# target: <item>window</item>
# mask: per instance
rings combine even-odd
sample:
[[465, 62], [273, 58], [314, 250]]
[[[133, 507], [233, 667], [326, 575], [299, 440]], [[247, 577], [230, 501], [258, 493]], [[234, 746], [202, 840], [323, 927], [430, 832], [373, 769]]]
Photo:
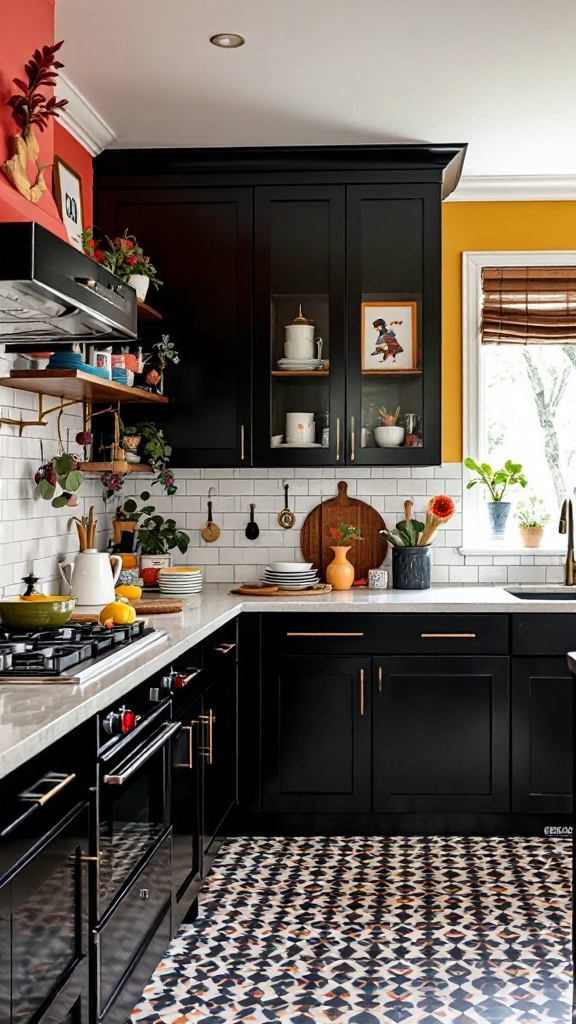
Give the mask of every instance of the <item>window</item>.
[[[542, 498], [551, 517], [545, 532], [543, 549], [564, 550], [565, 543], [557, 532], [560, 505], [566, 494], [572, 494], [576, 484], [576, 252], [463, 253], [464, 429], [464, 454], [488, 461], [494, 468], [510, 458], [522, 464], [529, 486], [523, 491], [517, 488], [508, 493], [513, 502], [532, 494]], [[464, 470], [464, 550], [495, 550], [496, 545], [490, 540], [482, 486], [466, 490], [468, 471]], [[505, 550], [522, 548], [512, 520], [508, 527]]]

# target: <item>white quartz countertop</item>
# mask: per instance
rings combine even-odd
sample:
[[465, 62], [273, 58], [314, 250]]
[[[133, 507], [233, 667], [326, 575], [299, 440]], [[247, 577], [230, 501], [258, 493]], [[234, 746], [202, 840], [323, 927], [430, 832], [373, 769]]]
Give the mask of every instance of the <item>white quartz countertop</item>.
[[321, 597], [299, 597], [296, 593], [294, 598], [246, 597], [230, 594], [230, 584], [207, 585], [201, 594], [186, 601], [183, 612], [170, 615], [147, 616], [148, 624], [166, 632], [166, 638], [116, 668], [103, 665], [101, 678], [82, 685], [58, 684], [36, 685], [0, 683], [0, 779], [9, 773], [114, 701], [121, 698], [134, 687], [181, 655], [241, 612], [359, 612], [387, 614], [402, 613], [462, 613], [471, 612], [576, 613], [576, 601], [544, 600], [520, 600], [499, 587], [476, 587], [434, 586], [424, 591], [378, 591], [363, 589], [334, 593]]

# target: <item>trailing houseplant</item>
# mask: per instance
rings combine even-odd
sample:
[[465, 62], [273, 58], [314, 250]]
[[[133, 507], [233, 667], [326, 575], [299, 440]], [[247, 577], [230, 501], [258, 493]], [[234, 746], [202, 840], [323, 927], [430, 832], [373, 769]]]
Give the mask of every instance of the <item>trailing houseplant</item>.
[[534, 495], [530, 495], [527, 499], [519, 501], [516, 506], [513, 514], [518, 523], [522, 539], [523, 545], [530, 548], [539, 547], [543, 536], [544, 528], [550, 519], [550, 515], [546, 510], [544, 500]]
[[[116, 512], [116, 522], [136, 524], [138, 531], [138, 541], [143, 554], [163, 555], [176, 547], [182, 554], [187, 551], [190, 540], [189, 535], [177, 527], [175, 520], [171, 518], [165, 519], [161, 515], [155, 514], [155, 506], [146, 504], [139, 509], [135, 499], [126, 499]], [[140, 494], [141, 500], [146, 503], [150, 498], [150, 493], [145, 491]]]
[[507, 460], [500, 469], [494, 469], [487, 462], [477, 463], [471, 456], [464, 459], [464, 466], [477, 475], [467, 482], [467, 490], [479, 483], [488, 489], [490, 499], [487, 504], [493, 540], [503, 540], [507, 520], [511, 505], [509, 501], [503, 501], [504, 496], [509, 488], [516, 486], [526, 487], [528, 482], [522, 472], [522, 465]]
[[[43, 499], [50, 500], [53, 508], [74, 507], [78, 505], [78, 499], [74, 493], [82, 486], [83, 476], [79, 470], [80, 460], [77, 455], [62, 452], [48, 463], [43, 463], [36, 472], [34, 478], [36, 485], [36, 494]], [[58, 486], [62, 493], [56, 493]]]
[[149, 421], [144, 421], [139, 423], [128, 426], [120, 423], [120, 444], [123, 438], [141, 437], [139, 448], [141, 457], [150, 464], [153, 470], [157, 475], [153, 483], [158, 483], [163, 487], [167, 495], [171, 496], [177, 492], [174, 475], [168, 466], [169, 459], [172, 453], [172, 447], [167, 443], [162, 429], [157, 428], [155, 424]]

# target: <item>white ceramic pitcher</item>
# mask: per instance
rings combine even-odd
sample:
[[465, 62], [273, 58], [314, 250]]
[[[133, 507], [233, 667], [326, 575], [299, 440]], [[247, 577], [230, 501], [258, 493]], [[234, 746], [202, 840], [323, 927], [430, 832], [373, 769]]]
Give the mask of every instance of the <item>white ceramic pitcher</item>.
[[[58, 564], [63, 579], [70, 588], [70, 596], [76, 597], [76, 606], [103, 606], [115, 600], [114, 588], [122, 568], [122, 558], [118, 555], [109, 555], [99, 552], [94, 548], [88, 548], [76, 555], [75, 559], [68, 559]], [[116, 562], [115, 569], [112, 568], [111, 562]]]

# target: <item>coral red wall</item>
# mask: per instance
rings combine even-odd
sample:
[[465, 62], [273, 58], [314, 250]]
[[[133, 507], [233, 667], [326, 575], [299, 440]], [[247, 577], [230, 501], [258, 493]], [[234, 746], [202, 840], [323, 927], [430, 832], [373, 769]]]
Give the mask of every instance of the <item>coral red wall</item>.
[[[19, 131], [5, 102], [17, 89], [12, 83], [13, 77], [25, 78], [24, 66], [35, 49], [54, 42], [54, 0], [0, 0], [0, 165], [10, 156], [9, 139]], [[37, 204], [30, 203], [14, 189], [0, 170], [0, 221], [37, 221], [63, 238], [67, 238], [52, 193], [52, 171], [49, 167], [45, 173], [48, 189]], [[55, 152], [55, 138], [57, 143], [56, 152], [83, 176], [83, 201], [86, 217], [92, 218], [92, 161], [90, 155], [59, 125], [54, 125], [52, 118], [45, 132], [35, 132], [40, 148], [40, 163], [51, 163]], [[60, 53], [65, 64], [65, 45]]]

